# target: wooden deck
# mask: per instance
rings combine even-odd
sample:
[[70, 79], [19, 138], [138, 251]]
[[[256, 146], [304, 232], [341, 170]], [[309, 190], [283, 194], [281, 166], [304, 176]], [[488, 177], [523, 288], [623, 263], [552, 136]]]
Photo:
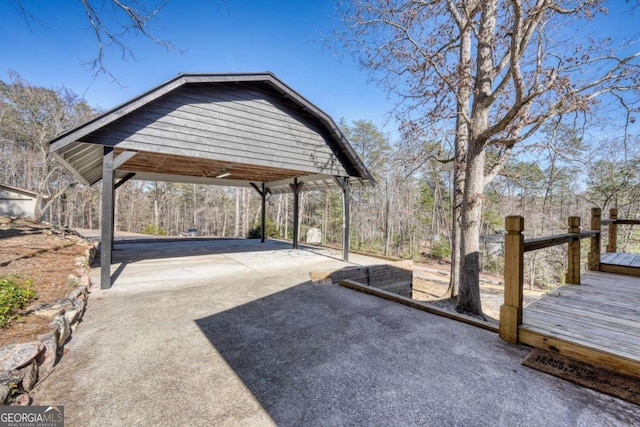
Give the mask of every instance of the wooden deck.
[[601, 272], [588, 271], [582, 273], [581, 285], [564, 285], [525, 307], [523, 313], [523, 321], [518, 330], [518, 338], [520, 342], [539, 348], [555, 351], [618, 371], [638, 376], [640, 372], [640, 278]]
[[614, 273], [636, 276], [640, 276], [640, 254], [618, 253], [602, 253], [600, 263], [600, 271]]

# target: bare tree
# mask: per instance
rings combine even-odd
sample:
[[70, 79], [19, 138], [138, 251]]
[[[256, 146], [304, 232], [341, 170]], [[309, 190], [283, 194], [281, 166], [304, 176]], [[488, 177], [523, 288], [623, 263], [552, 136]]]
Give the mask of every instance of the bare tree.
[[[86, 64], [94, 73], [94, 77], [100, 74], [107, 75], [117, 82], [117, 78], [109, 70], [105, 63], [107, 49], [114, 49], [123, 60], [129, 58], [135, 60], [135, 54], [126, 41], [127, 36], [134, 35], [142, 36], [154, 43], [165, 48], [169, 51], [175, 51], [176, 49], [172, 42], [166, 39], [158, 38], [152, 30], [152, 25], [168, 0], [147, 1], [129, 0], [109, 0], [105, 1], [87, 0], [80, 0], [90, 28], [93, 32], [97, 43], [97, 50], [93, 59]], [[45, 18], [40, 17], [33, 13], [23, 0], [10, 0], [11, 4], [30, 30], [33, 23], [40, 25], [46, 25]]]
[[[6, 163], [18, 161], [24, 162], [19, 167], [15, 183], [37, 191], [37, 199], [35, 217], [40, 219], [51, 206], [70, 186], [74, 185], [75, 180], [68, 176], [62, 164], [49, 152], [47, 142], [57, 134], [93, 117], [95, 113], [84, 101], [65, 88], [51, 89], [33, 86], [20, 77], [17, 73], [9, 71], [10, 82], [0, 81], [0, 140], [6, 141], [11, 147], [11, 155], [6, 157]], [[44, 198], [49, 199], [43, 208], [40, 208]]]
[[608, 140], [596, 147], [592, 147], [582, 162], [586, 175], [587, 192], [583, 197], [589, 202], [599, 207], [605, 212], [610, 208], [616, 208], [620, 209], [637, 204], [640, 199], [639, 175], [640, 171], [640, 151], [637, 146], [640, 141], [639, 135], [631, 138], [628, 144], [615, 140]]
[[640, 52], [619, 56], [613, 43], [579, 35], [580, 25], [597, 14], [606, 12], [600, 0], [571, 1], [553, 0], [480, 0], [440, 1], [381, 0], [377, 1], [357, 1], [341, 6], [346, 29], [342, 35], [345, 48], [359, 55], [363, 65], [371, 70], [376, 78], [401, 99], [394, 111], [404, 124], [403, 128], [407, 137], [428, 133], [435, 124], [450, 123], [456, 134], [456, 164], [464, 168], [464, 190], [462, 194], [460, 287], [457, 310], [481, 314], [479, 291], [479, 238], [484, 189], [502, 169], [515, 145], [535, 134], [541, 126], [552, 118], [589, 112], [599, 99], [608, 94], [626, 100], [620, 104], [630, 109], [638, 107], [639, 64]]

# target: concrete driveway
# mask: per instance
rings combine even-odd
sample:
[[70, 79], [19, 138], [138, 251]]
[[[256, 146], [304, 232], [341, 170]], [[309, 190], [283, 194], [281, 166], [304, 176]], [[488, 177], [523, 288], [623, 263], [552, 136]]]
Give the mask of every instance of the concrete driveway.
[[[104, 292], [94, 287], [83, 322], [65, 347], [65, 355], [52, 374], [34, 393], [34, 405], [65, 405], [66, 426], [112, 426], [312, 425], [557, 426], [632, 425], [640, 422], [640, 408], [519, 365], [529, 350], [501, 342], [496, 334], [334, 285], [319, 286], [308, 283], [308, 271], [345, 267], [337, 250], [293, 250], [285, 243], [238, 240], [201, 240], [177, 242], [117, 243], [113, 271], [118, 276], [112, 289]], [[354, 264], [376, 264], [381, 260], [353, 255]]]

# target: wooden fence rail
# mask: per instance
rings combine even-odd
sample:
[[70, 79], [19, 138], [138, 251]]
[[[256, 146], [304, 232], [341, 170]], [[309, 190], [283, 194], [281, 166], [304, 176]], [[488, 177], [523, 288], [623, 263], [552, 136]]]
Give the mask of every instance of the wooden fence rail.
[[524, 218], [520, 216], [508, 216], [505, 220], [505, 226], [507, 233], [505, 237], [504, 296], [504, 303], [500, 309], [500, 319], [499, 334], [502, 339], [514, 343], [518, 343], [518, 327], [522, 324], [524, 269], [524, 253], [530, 251], [568, 243], [567, 255], [568, 259], [565, 283], [580, 285], [580, 243], [582, 239], [590, 238], [590, 248], [588, 265], [590, 270], [599, 270], [600, 258], [601, 213], [600, 208], [592, 208], [591, 213], [591, 230], [580, 232], [580, 217], [572, 216], [568, 218], [568, 233], [559, 235], [525, 240], [523, 235], [524, 227]]
[[609, 219], [602, 220], [602, 225], [608, 225], [608, 242], [606, 252], [614, 253], [617, 252], [617, 225], [640, 225], [640, 219], [618, 219], [618, 210], [614, 208], [609, 210]]
[[617, 246], [617, 209], [610, 209], [610, 221], [608, 221], [608, 242], [607, 246], [606, 251], [611, 253], [616, 252]]

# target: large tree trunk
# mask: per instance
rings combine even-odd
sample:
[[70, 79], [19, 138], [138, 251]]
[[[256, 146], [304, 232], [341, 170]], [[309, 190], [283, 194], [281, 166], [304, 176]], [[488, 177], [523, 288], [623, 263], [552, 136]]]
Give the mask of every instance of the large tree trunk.
[[384, 225], [383, 256], [389, 256], [390, 243], [391, 237], [390, 214], [390, 204], [389, 195], [388, 182], [389, 181], [385, 180], [385, 196]]
[[451, 255], [452, 259], [449, 289], [446, 293], [452, 298], [459, 294], [462, 253], [461, 233], [462, 202], [465, 183], [465, 163], [469, 132], [468, 121], [468, 113], [471, 97], [471, 89], [469, 79], [471, 75], [471, 35], [469, 26], [462, 27], [459, 61], [460, 84], [458, 88], [457, 99], [456, 132], [455, 143], [453, 183], [451, 239]]
[[480, 256], [479, 244], [482, 208], [485, 154], [484, 147], [480, 144], [472, 142], [467, 153], [466, 182], [463, 199], [462, 216], [461, 254], [465, 254], [461, 260], [460, 286], [456, 308], [457, 310], [482, 315], [479, 284]]
[[462, 202], [465, 185], [465, 174], [464, 167], [467, 136], [467, 132], [456, 136], [456, 148], [453, 181], [452, 213], [451, 234], [451, 270], [449, 287], [447, 294], [452, 298], [458, 295], [460, 284], [460, 273], [461, 269], [462, 249], [461, 237], [462, 233], [461, 229], [462, 223]]
[[489, 126], [489, 115], [491, 106], [490, 95], [492, 91], [493, 74], [493, 49], [497, 10], [497, 0], [484, 0], [482, 4], [478, 41], [478, 54], [476, 60], [476, 78], [474, 84], [474, 93], [468, 137], [466, 158], [465, 181], [462, 208], [461, 263], [460, 286], [456, 310], [482, 315], [479, 282], [480, 266], [480, 249], [479, 244], [481, 225], [485, 169], [486, 141], [480, 137]]

